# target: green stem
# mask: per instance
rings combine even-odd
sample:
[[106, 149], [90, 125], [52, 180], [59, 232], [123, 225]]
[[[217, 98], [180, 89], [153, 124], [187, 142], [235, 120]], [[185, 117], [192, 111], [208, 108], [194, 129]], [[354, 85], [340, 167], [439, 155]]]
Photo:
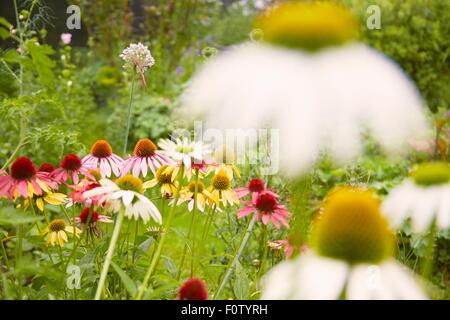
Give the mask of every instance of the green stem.
[[210, 227], [213, 217], [215, 210], [215, 206], [214, 208], [210, 208], [208, 214], [207, 219], [205, 223], [205, 226], [204, 231], [202, 237], [202, 243], [205, 240], [209, 232]]
[[[26, 145], [27, 143], [20, 140], [18, 144], [15, 149], [11, 155], [7, 160], [1, 169], [1, 170], [5, 170], [15, 157], [22, 147]], [[22, 125], [21, 126], [22, 128]]]
[[131, 122], [132, 108], [133, 95], [135, 82], [135, 73], [133, 72], [132, 76], [132, 80], [131, 87], [129, 105], [128, 110], [128, 114], [126, 127], [124, 140], [123, 153], [124, 158], [126, 155], [128, 140], [130, 125]]
[[218, 300], [222, 292], [230, 278], [232, 274], [234, 267], [241, 256], [250, 236], [252, 230], [255, 224], [256, 220], [256, 215], [252, 216], [254, 217], [248, 219], [247, 223], [246, 230], [241, 238], [240, 243], [236, 252], [233, 259], [228, 264], [226, 273], [223, 279], [215, 296], [214, 295], [214, 300]]
[[134, 266], [136, 256], [137, 244], [138, 246], [137, 241], [139, 229], [139, 220], [137, 220], [136, 223], [135, 227], [134, 242], [134, 246], [132, 256], [132, 263]]
[[[23, 247], [22, 248], [23, 242], [23, 227], [24, 226], [20, 225], [17, 227], [17, 231], [16, 256], [16, 268], [17, 270], [18, 263], [21, 259], [22, 255], [22, 251]], [[18, 287], [18, 300], [22, 299], [22, 277], [20, 272], [17, 273]]]
[[181, 189], [181, 181], [183, 177], [184, 173], [184, 168], [183, 166], [179, 173], [178, 184], [175, 197], [174, 199], [174, 203], [170, 210], [165, 229], [162, 234], [155, 252], [152, 259], [151, 263], [147, 271], [143, 282], [139, 288], [138, 293], [136, 299], [141, 300], [144, 294], [147, 290], [148, 284], [151, 277], [159, 261], [160, 255], [169, 230], [171, 226], [174, 215], [175, 209], [178, 202], [180, 189]]
[[268, 252], [268, 244], [267, 246], [268, 239], [268, 235], [267, 226], [263, 224], [263, 240], [262, 244], [264, 247], [260, 268], [258, 274], [258, 275], [260, 278], [262, 274], [264, 274], [266, 267]]
[[437, 230], [436, 225], [436, 221], [434, 220], [431, 226], [430, 232], [428, 238], [428, 244], [426, 252], [425, 259], [423, 263], [422, 274], [424, 279], [431, 280], [433, 270], [434, 258], [434, 248], [436, 241], [436, 236]]
[[119, 236], [122, 223], [124, 219], [124, 210], [125, 209], [121, 208], [118, 215], [113, 232], [112, 236], [107, 253], [107, 254], [102, 270], [98, 286], [96, 292], [95, 296], [95, 300], [100, 300], [103, 290], [108, 272], [112, 259], [117, 241]]
[[[180, 262], [179, 268], [177, 276], [177, 280], [181, 279], [182, 269], [183, 268], [186, 256], [188, 245], [186, 240], [183, 251], [182, 258]], [[194, 222], [195, 216], [192, 214], [189, 227], [188, 233], [187, 235], [187, 239], [190, 239], [192, 233], [192, 229]]]
[[196, 169], [195, 181], [194, 198], [194, 204], [192, 222], [193, 226], [192, 233], [193, 234], [192, 239], [192, 257], [191, 262], [190, 277], [192, 278], [194, 273], [195, 263], [195, 252], [196, 232], [196, 221], [195, 223], [197, 212], [197, 205], [198, 187], [199, 175], [199, 171], [200, 170]]
[[7, 268], [8, 271], [10, 268], [9, 260], [7, 254], [6, 250], [4, 246], [3, 239], [0, 239], [0, 247], [3, 259], [5, 262], [5, 264]]

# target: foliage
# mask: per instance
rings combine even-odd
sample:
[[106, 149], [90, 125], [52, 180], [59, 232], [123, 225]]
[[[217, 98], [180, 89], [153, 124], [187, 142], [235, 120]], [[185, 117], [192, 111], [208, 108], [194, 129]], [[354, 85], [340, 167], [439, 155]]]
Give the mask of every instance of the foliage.
[[450, 92], [449, 86], [450, 80], [448, 69], [450, 61], [450, 40], [448, 36], [450, 32], [450, 27], [447, 22], [450, 18], [450, 3], [446, 0], [437, 0], [433, 1], [423, 0], [397, 0], [393, 1], [389, 0], [362, 1], [358, 0], [344, 0], [361, 18], [364, 23], [370, 14], [366, 9], [371, 5], [379, 6], [381, 14], [381, 29], [375, 29], [371, 30], [365, 27], [362, 28], [362, 39], [391, 57], [400, 64], [403, 69], [410, 75], [417, 85], [431, 110], [436, 111], [441, 107], [449, 110]]

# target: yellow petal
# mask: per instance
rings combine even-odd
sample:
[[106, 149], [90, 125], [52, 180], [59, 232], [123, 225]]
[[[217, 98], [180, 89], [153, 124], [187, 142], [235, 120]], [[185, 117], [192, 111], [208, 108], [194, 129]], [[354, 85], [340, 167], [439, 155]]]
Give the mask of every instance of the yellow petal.
[[44, 192], [48, 192], [50, 191], [48, 187], [44, 182], [39, 179], [36, 179], [37, 184], [39, 185]]
[[43, 202], [42, 198], [38, 198], [37, 200], [36, 198], [36, 205], [40, 211], [44, 211], [44, 200]]

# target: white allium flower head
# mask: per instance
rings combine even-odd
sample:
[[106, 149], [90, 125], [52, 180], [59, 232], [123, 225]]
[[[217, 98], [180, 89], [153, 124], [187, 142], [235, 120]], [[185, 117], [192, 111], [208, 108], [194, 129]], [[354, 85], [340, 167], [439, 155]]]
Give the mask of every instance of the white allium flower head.
[[138, 72], [142, 74], [149, 68], [153, 66], [155, 62], [154, 58], [152, 56], [150, 50], [146, 46], [139, 42], [140, 43], [134, 44], [130, 44], [127, 48], [123, 50], [122, 54], [119, 55], [125, 62], [124, 67], [135, 67]]
[[413, 137], [420, 138], [428, 134], [423, 102], [413, 83], [395, 63], [374, 49], [362, 44], [351, 42], [342, 46], [326, 48], [314, 53], [259, 43], [248, 43], [226, 50], [208, 61], [193, 79], [183, 97], [184, 111], [194, 117], [204, 116], [207, 127], [222, 129], [243, 129], [267, 127], [280, 130], [280, 165], [285, 172], [294, 176], [306, 172], [323, 151], [328, 151], [337, 160], [349, 160], [358, 155], [362, 150], [361, 134], [368, 129], [385, 150], [391, 153], [400, 153], [407, 145], [407, 140]]

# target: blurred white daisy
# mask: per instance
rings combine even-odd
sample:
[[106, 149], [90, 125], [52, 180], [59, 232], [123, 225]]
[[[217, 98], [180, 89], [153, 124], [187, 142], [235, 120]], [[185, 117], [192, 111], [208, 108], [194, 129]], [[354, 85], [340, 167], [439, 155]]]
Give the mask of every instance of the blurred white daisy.
[[327, 3], [298, 3], [281, 4], [264, 14], [258, 26], [264, 34], [265, 43], [246, 43], [223, 52], [208, 61], [193, 79], [183, 97], [184, 112], [194, 117], [204, 116], [208, 127], [221, 129], [240, 128], [244, 129], [268, 127], [280, 130], [280, 166], [287, 174], [298, 175], [308, 170], [322, 152], [327, 151], [337, 160], [348, 160], [358, 155], [362, 148], [361, 135], [368, 130], [387, 152], [398, 153], [407, 146], [407, 140], [414, 137], [421, 138], [427, 134], [427, 124], [422, 110], [423, 102], [413, 83], [395, 63], [379, 52], [365, 45], [353, 41], [357, 32], [357, 25], [350, 13], [341, 7]]
[[211, 152], [210, 146], [204, 144], [200, 141], [191, 141], [186, 138], [178, 138], [174, 140], [166, 139], [161, 139], [158, 144], [160, 148], [160, 152], [171, 159], [180, 164], [184, 164], [185, 168], [188, 169], [194, 164], [202, 164]]
[[447, 163], [436, 162], [422, 164], [400, 185], [393, 189], [383, 203], [383, 211], [394, 226], [397, 227], [408, 218], [410, 218], [413, 229], [418, 232], [424, 232], [428, 230], [434, 221], [436, 225], [439, 229], [448, 229], [450, 226], [450, 167]]
[[102, 196], [98, 203], [106, 202], [106, 209], [112, 211], [119, 212], [121, 208], [125, 208], [125, 216], [131, 219], [134, 218], [135, 220], [142, 219], [144, 223], [147, 223], [151, 218], [161, 225], [162, 221], [162, 217], [159, 211], [152, 201], [143, 195], [143, 184], [140, 179], [131, 175], [127, 175], [118, 179], [114, 182], [108, 179], [104, 179], [100, 180], [100, 186], [83, 193], [83, 197], [87, 198]]
[[411, 272], [393, 259], [394, 241], [393, 235], [380, 211], [380, 202], [370, 190], [359, 189], [350, 187], [344, 187], [334, 191], [325, 199], [318, 218], [313, 227], [311, 238], [311, 250], [294, 260], [283, 262], [273, 268], [264, 278], [262, 295], [263, 299], [381, 299], [427, 299]]

